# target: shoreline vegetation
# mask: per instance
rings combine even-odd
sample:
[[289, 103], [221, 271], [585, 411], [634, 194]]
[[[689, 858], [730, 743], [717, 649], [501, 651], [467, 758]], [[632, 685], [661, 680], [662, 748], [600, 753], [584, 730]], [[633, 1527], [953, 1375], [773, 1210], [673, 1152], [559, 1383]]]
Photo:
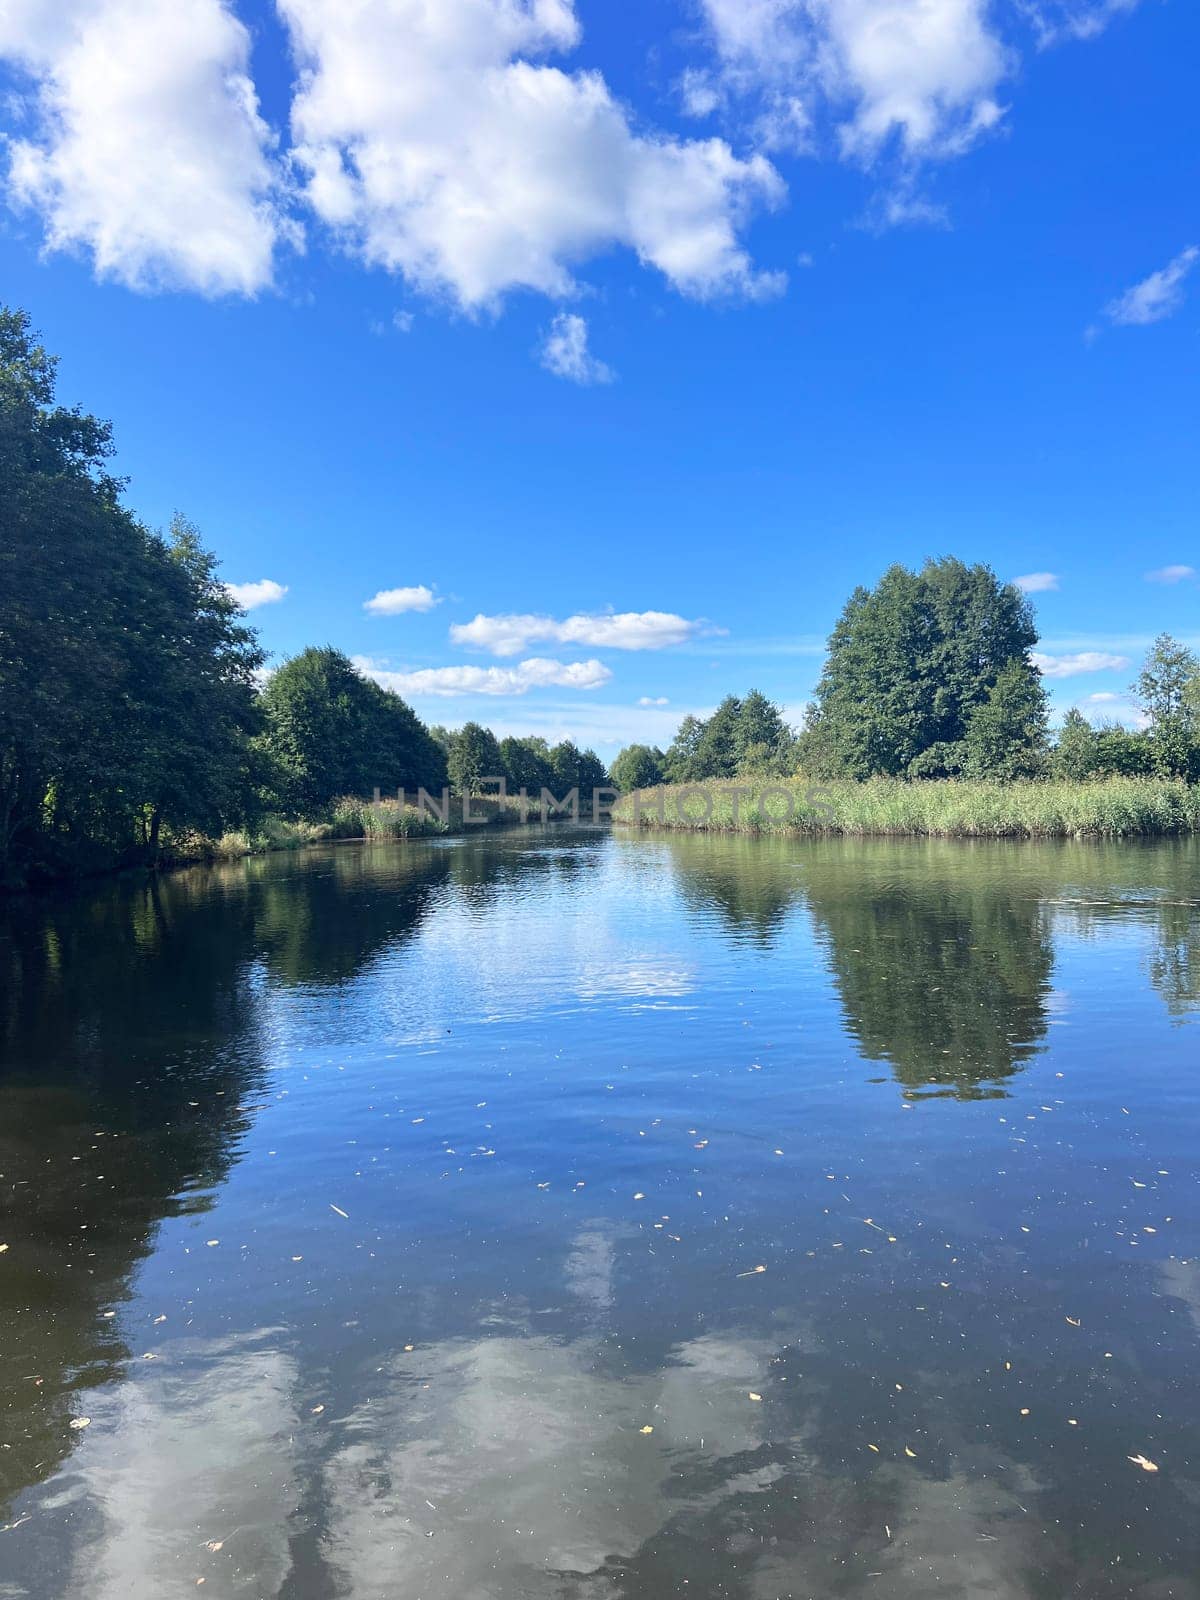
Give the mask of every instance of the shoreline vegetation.
[[[1129, 694], [1140, 726], [1094, 725], [1073, 708], [1052, 728], [1036, 620], [1028, 596], [986, 566], [940, 556], [914, 571], [898, 564], [850, 596], [830, 635], [822, 673], [798, 729], [763, 692], [728, 695], [706, 716], [683, 715], [668, 750], [631, 743], [608, 764], [570, 740], [497, 734], [474, 720], [455, 728], [425, 724], [411, 706], [333, 645], [312, 646], [274, 663], [195, 527], [179, 514], [165, 533], [146, 527], [124, 503], [125, 483], [109, 470], [114, 448], [110, 425], [55, 402], [56, 362], [33, 336], [27, 315], [0, 306], [0, 893], [135, 869], [159, 869], [346, 839], [403, 840], [525, 820], [544, 809], [517, 796], [574, 795], [589, 820], [601, 793], [624, 795], [612, 816], [617, 825], [739, 832], [966, 838], [1132, 838], [1200, 832], [1200, 656], [1166, 634], [1156, 639]], [[421, 792], [455, 799], [440, 816], [418, 801]]]
[[1175, 779], [1112, 777], [1089, 781], [1046, 780], [1000, 781], [868, 779], [864, 781], [769, 778], [736, 784], [667, 785], [623, 795], [613, 809], [613, 823], [643, 830], [813, 836], [978, 839], [1104, 839], [1181, 836], [1200, 832], [1200, 787]]

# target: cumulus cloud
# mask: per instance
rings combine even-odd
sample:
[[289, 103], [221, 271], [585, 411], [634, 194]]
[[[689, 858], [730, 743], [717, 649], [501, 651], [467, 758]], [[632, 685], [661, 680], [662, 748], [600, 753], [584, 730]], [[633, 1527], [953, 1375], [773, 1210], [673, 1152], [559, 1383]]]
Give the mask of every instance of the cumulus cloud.
[[1099, 651], [1081, 651], [1057, 656], [1035, 652], [1031, 655], [1033, 662], [1045, 678], [1061, 679], [1094, 672], [1127, 668], [1130, 664], [1130, 657]]
[[268, 578], [241, 584], [224, 584], [226, 593], [244, 609], [248, 611], [264, 605], [276, 603], [282, 600], [288, 592], [288, 587]]
[[1184, 297], [1184, 284], [1200, 256], [1200, 247], [1192, 246], [1184, 250], [1163, 268], [1153, 273], [1108, 304], [1104, 314], [1112, 324], [1123, 326], [1140, 326], [1149, 325], [1168, 318], [1182, 306]]
[[177, 286], [210, 295], [254, 293], [271, 283], [276, 246], [282, 237], [296, 238], [294, 226], [283, 221], [272, 198], [276, 182], [272, 134], [260, 116], [249, 69], [250, 36], [224, 0], [192, 0], [169, 6], [155, 0], [14, 0], [0, 7], [0, 57], [13, 63], [32, 80], [31, 127], [9, 142], [9, 199], [41, 214], [48, 249], [90, 254], [98, 275], [143, 290]]
[[588, 347], [588, 325], [584, 318], [576, 314], [563, 312], [555, 316], [540, 352], [541, 365], [552, 373], [581, 385], [605, 384], [612, 381], [614, 374], [609, 366], [591, 354]]
[[662, 696], [655, 697], [647, 696], [643, 696], [638, 698], [637, 705], [640, 707], [663, 707], [668, 705], [669, 701], [668, 697]]
[[869, 162], [894, 138], [909, 158], [958, 154], [999, 121], [1003, 113], [995, 95], [1012, 62], [990, 22], [986, 0], [700, 0], [717, 58], [711, 74], [692, 72], [685, 86], [685, 104], [699, 113], [732, 96], [758, 105], [756, 129], [766, 147], [783, 144], [804, 146], [819, 112], [831, 116], [843, 155]]
[[396, 615], [408, 612], [428, 612], [442, 601], [428, 586], [418, 585], [380, 591], [364, 603], [364, 610], [374, 615]]
[[520, 614], [491, 615], [479, 614], [469, 623], [451, 625], [450, 636], [452, 643], [485, 650], [500, 657], [517, 655], [533, 642], [542, 641], [635, 651], [660, 649], [683, 643], [712, 630], [703, 620], [689, 620], [671, 612], [647, 611], [638, 613], [577, 614], [561, 621], [542, 615]]
[[1051, 572], [1035, 572], [1018, 576], [1011, 580], [1014, 586], [1023, 592], [1028, 594], [1057, 591], [1059, 587], [1059, 576]]
[[278, 0], [302, 71], [291, 114], [296, 157], [313, 210], [366, 262], [397, 272], [423, 291], [445, 294], [467, 310], [490, 306], [515, 287], [563, 297], [575, 290], [574, 268], [613, 246], [627, 247], [683, 293], [704, 297], [728, 291], [752, 296], [778, 291], [781, 278], [756, 271], [738, 236], [749, 210], [782, 197], [783, 182], [762, 154], [741, 160], [722, 139], [686, 140], [636, 131], [598, 71], [565, 71], [535, 59], [575, 48], [582, 34], [570, 0], [384, 0]]
[[1197, 577], [1196, 569], [1189, 565], [1181, 564], [1174, 564], [1145, 573], [1146, 581], [1159, 584], [1171, 585]]
[[429, 695], [438, 697], [523, 695], [533, 688], [554, 687], [587, 690], [597, 689], [611, 679], [612, 672], [598, 659], [568, 664], [549, 658], [528, 658], [511, 667], [452, 666], [404, 671], [388, 670], [368, 657], [354, 657], [355, 668], [382, 686], [403, 695]]

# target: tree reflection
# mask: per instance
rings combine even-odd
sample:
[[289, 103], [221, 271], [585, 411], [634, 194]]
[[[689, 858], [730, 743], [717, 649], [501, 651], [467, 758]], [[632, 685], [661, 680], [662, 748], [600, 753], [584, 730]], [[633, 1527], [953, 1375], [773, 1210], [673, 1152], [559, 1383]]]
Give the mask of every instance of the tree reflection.
[[1046, 1005], [1055, 954], [1046, 920], [1037, 900], [1021, 900], [988, 883], [973, 882], [967, 860], [962, 871], [898, 884], [857, 880], [840, 868], [805, 873], [806, 898], [826, 947], [848, 1026], [867, 1058], [889, 1062], [898, 1081], [911, 1091], [977, 1098], [1004, 1092], [1000, 1086], [1038, 1052], [1047, 1029]]
[[276, 984], [338, 984], [360, 972], [381, 949], [412, 937], [448, 869], [444, 852], [344, 849], [307, 863], [277, 857], [182, 873], [146, 883], [111, 883], [73, 898], [13, 902], [0, 925], [0, 1172], [3, 1184], [3, 1273], [0, 1279], [0, 1387], [10, 1397], [0, 1469], [0, 1503], [54, 1473], [71, 1450], [70, 1417], [88, 1411], [86, 1391], [117, 1376], [131, 1357], [109, 1313], [130, 1295], [132, 1278], [163, 1219], [206, 1209], [238, 1156], [266, 1082], [263, 961]]

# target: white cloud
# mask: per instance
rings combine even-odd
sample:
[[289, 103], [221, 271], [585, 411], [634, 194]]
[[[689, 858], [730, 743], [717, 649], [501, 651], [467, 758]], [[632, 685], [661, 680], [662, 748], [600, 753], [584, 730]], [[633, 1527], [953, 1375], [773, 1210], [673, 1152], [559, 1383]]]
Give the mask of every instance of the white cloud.
[[243, 609], [248, 611], [264, 605], [276, 603], [282, 600], [288, 592], [288, 586], [269, 579], [239, 584], [224, 584], [226, 591]]
[[1051, 572], [1036, 572], [1017, 576], [1011, 580], [1014, 586], [1023, 592], [1028, 594], [1057, 591], [1060, 585], [1059, 580], [1059, 575]]
[[1127, 668], [1130, 664], [1130, 657], [1099, 651], [1082, 651], [1058, 656], [1034, 652], [1031, 659], [1045, 678], [1060, 679], [1094, 672]]
[[1171, 585], [1197, 577], [1196, 568], [1183, 564], [1174, 564], [1152, 571], [1145, 574], [1146, 581], [1160, 584]]
[[599, 688], [611, 679], [612, 673], [603, 663], [596, 659], [570, 664], [547, 658], [529, 658], [510, 668], [465, 666], [454, 666], [403, 671], [389, 670], [366, 657], [352, 658], [358, 670], [383, 686], [403, 695], [449, 697], [468, 695], [522, 695], [532, 688], [555, 687], [588, 690]]
[[701, 620], [691, 621], [671, 612], [648, 611], [636, 613], [577, 614], [561, 621], [543, 615], [513, 614], [490, 616], [480, 613], [469, 623], [451, 625], [450, 638], [454, 644], [486, 650], [500, 657], [516, 655], [536, 641], [635, 651], [660, 649], [680, 644], [712, 630]]
[[1113, 324], [1125, 326], [1142, 326], [1152, 324], [1169, 317], [1183, 305], [1184, 294], [1183, 285], [1200, 256], [1200, 247], [1192, 246], [1184, 250], [1165, 267], [1153, 273], [1107, 305], [1104, 313]]
[[272, 282], [274, 252], [281, 237], [297, 238], [294, 227], [283, 222], [271, 198], [276, 180], [270, 131], [259, 115], [249, 70], [250, 36], [223, 0], [194, 0], [168, 6], [159, 0], [11, 0], [0, 7], [0, 56], [21, 68], [33, 81], [31, 134], [10, 140], [9, 198], [42, 214], [47, 249], [90, 253], [98, 275], [140, 290], [179, 286], [206, 294], [252, 294]]
[[591, 354], [588, 348], [588, 326], [586, 320], [577, 314], [562, 312], [555, 316], [541, 350], [540, 358], [542, 366], [555, 375], [582, 385], [605, 384], [612, 381], [614, 374], [609, 366]]
[[662, 696], [655, 697], [647, 696], [643, 696], [638, 699], [637, 704], [640, 707], [664, 707], [668, 705], [669, 701], [668, 697]]
[[468, 310], [495, 305], [508, 290], [523, 287], [556, 297], [572, 293], [576, 266], [613, 246], [627, 246], [684, 293], [704, 297], [727, 291], [753, 296], [778, 291], [782, 278], [757, 271], [739, 240], [739, 229], [752, 207], [782, 198], [783, 182], [764, 156], [739, 159], [721, 139], [686, 140], [636, 131], [598, 71], [567, 72], [532, 59], [574, 48], [581, 36], [571, 0], [355, 0], [277, 0], [302, 70], [291, 118], [297, 157], [312, 208], [364, 261], [399, 273], [423, 291], [444, 293]]
[[832, 116], [844, 155], [869, 162], [895, 137], [909, 158], [959, 154], [999, 121], [1003, 113], [995, 95], [1011, 64], [1008, 52], [990, 25], [986, 0], [700, 0], [719, 62], [716, 77], [692, 76], [684, 101], [698, 112], [726, 96], [751, 97], [759, 107], [756, 126], [764, 145], [805, 143], [819, 109]]
[[1039, 48], [1073, 40], [1088, 40], [1100, 34], [1117, 15], [1130, 12], [1139, 4], [1139, 0], [1018, 0], [1018, 9], [1023, 12], [1034, 27]]
[[393, 315], [392, 324], [396, 331], [405, 334], [411, 332], [415, 319], [414, 313], [400, 309]]
[[1085, 704], [1097, 706], [1103, 706], [1121, 702], [1124, 697], [1114, 691], [1099, 691], [1085, 697]]
[[380, 591], [364, 603], [363, 609], [374, 615], [395, 615], [411, 612], [428, 612], [442, 601], [428, 586], [418, 585]]

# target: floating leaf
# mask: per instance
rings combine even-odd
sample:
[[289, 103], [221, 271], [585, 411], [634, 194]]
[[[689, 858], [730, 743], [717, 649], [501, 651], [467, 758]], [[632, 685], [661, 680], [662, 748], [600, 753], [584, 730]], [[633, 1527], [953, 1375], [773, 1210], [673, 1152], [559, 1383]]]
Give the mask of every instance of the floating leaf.
[[69, 1427], [73, 1430], [81, 1430], [87, 1428], [90, 1424], [91, 1419], [87, 1417], [77, 1417], [70, 1420]]
[[1143, 1455], [1139, 1454], [1128, 1457], [1130, 1461], [1137, 1465], [1144, 1471], [1148, 1473], [1157, 1473], [1159, 1469], [1158, 1465]]
[[648, 1435], [652, 1434], [654, 1430], [653, 1425], [644, 1425], [640, 1430], [641, 1435]]
[[748, 1398], [753, 1402], [761, 1402], [762, 1398], [761, 1394], [752, 1391], [748, 1393]]
[[912, 1459], [916, 1459], [916, 1452], [906, 1445], [904, 1448], [904, 1452], [905, 1456]]

